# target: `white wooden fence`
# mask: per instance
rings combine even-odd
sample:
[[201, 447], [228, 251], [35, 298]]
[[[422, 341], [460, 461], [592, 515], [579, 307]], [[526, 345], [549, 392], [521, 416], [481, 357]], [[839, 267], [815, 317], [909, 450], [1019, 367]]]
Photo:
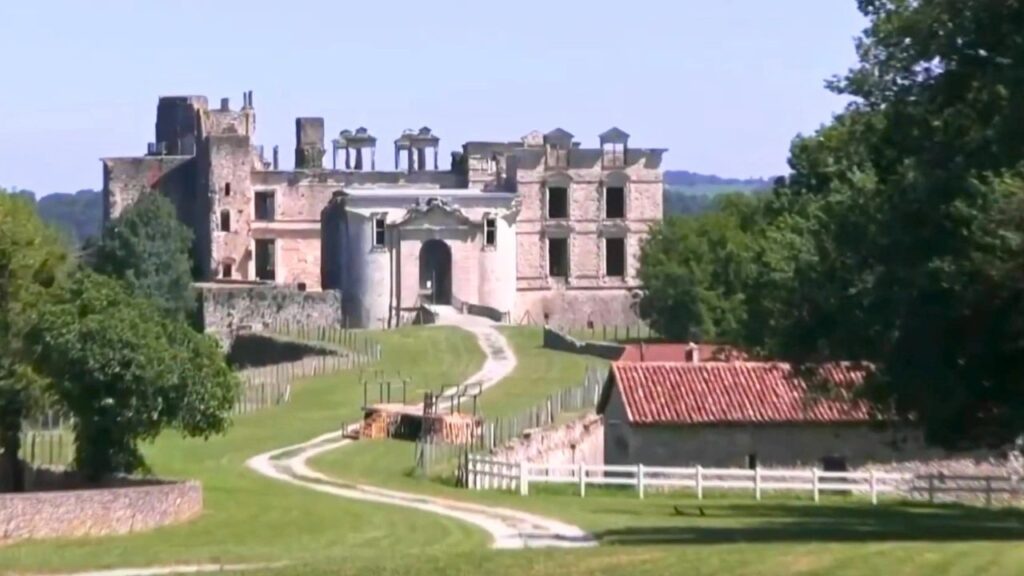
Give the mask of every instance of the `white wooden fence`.
[[694, 489], [698, 499], [703, 499], [706, 489], [747, 491], [760, 501], [764, 491], [810, 492], [817, 503], [823, 492], [859, 493], [869, 495], [873, 504], [877, 504], [879, 495], [887, 493], [910, 497], [926, 495], [932, 503], [944, 493], [982, 497], [987, 505], [992, 505], [994, 495], [1018, 495], [1022, 492], [1019, 479], [1008, 476], [975, 476], [919, 475], [871, 471], [855, 472], [828, 472], [815, 469], [759, 469], [684, 467], [660, 467], [639, 465], [555, 465], [500, 461], [482, 455], [466, 455], [462, 477], [467, 488], [474, 490], [511, 490], [527, 496], [532, 484], [568, 484], [577, 486], [580, 497], [586, 497], [587, 486], [632, 486], [641, 500], [649, 489]]

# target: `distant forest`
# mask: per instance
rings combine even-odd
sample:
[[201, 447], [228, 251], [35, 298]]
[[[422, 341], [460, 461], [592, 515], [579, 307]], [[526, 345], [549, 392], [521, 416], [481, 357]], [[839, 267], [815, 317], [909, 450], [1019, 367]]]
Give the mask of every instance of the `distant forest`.
[[[665, 171], [664, 176], [665, 181], [664, 214], [697, 214], [705, 212], [711, 207], [713, 197], [719, 193], [736, 192], [756, 193], [771, 188], [770, 180], [761, 178], [741, 179], [728, 178], [685, 171]], [[28, 197], [36, 206], [41, 218], [59, 228], [73, 246], [79, 246], [89, 238], [99, 234], [102, 221], [102, 196], [99, 190], [85, 189], [72, 193], [52, 193], [38, 198], [33, 191], [20, 190], [13, 193]]]
[[102, 225], [102, 216], [103, 208], [102, 195], [98, 190], [84, 189], [73, 193], [51, 193], [38, 199], [34, 192], [27, 190], [14, 190], [14, 194], [28, 198], [34, 203], [41, 218], [58, 228], [64, 235], [71, 246], [80, 247], [88, 238], [99, 235]]
[[665, 171], [664, 176], [665, 186], [663, 208], [665, 215], [690, 215], [703, 213], [711, 209], [713, 197], [721, 193], [739, 192], [757, 194], [770, 190], [772, 183], [770, 179], [762, 178], [750, 178], [746, 179], [726, 178], [714, 175], [707, 175], [683, 170], [679, 171]]

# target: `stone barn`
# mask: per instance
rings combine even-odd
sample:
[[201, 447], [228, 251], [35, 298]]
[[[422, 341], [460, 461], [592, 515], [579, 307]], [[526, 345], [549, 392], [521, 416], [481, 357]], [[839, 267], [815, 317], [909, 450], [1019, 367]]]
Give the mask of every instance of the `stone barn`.
[[820, 370], [821, 381], [833, 384], [826, 395], [794, 373], [788, 364], [760, 362], [617, 362], [612, 365], [597, 409], [604, 417], [605, 464], [641, 464], [654, 466], [761, 467], [817, 466], [827, 470], [841, 470], [871, 463], [886, 463], [942, 457], [942, 452], [926, 448], [920, 432], [893, 427], [873, 416], [866, 404], [853, 398], [851, 391], [863, 381], [864, 372], [852, 364], [836, 364]]

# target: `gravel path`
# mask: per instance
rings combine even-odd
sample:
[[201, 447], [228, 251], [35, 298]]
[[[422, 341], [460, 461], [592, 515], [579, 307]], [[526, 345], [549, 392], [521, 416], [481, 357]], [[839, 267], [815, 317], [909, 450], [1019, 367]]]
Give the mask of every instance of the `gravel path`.
[[[492, 547], [502, 549], [594, 546], [595, 542], [592, 537], [577, 527], [547, 518], [510, 509], [498, 508], [338, 481], [309, 468], [306, 462], [316, 455], [345, 446], [353, 441], [344, 437], [347, 430], [339, 430], [302, 443], [255, 456], [247, 462], [248, 466], [263, 475], [310, 489], [346, 498], [407, 507], [458, 519], [475, 525], [487, 531], [492, 537]], [[452, 395], [471, 388], [486, 389], [497, 384], [514, 370], [516, 363], [515, 355], [504, 336], [494, 328], [494, 323], [484, 318], [458, 314], [448, 307], [437, 307], [437, 324], [455, 326], [473, 333], [486, 355], [486, 361], [480, 370], [465, 381], [461, 386], [446, 393]]]

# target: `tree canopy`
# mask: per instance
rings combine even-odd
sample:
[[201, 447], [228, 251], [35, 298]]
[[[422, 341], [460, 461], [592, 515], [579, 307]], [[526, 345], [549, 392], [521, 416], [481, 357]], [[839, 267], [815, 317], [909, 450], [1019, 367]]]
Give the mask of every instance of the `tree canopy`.
[[75, 466], [89, 478], [98, 479], [112, 473], [130, 473], [145, 467], [137, 443], [152, 439], [166, 427], [176, 427], [186, 435], [206, 437], [225, 430], [238, 393], [238, 380], [227, 366], [216, 340], [193, 331], [182, 321], [166, 317], [152, 301], [132, 295], [117, 281], [81, 269], [63, 288], [54, 291], [30, 333], [38, 350], [37, 366], [51, 380], [55, 396], [63, 402], [74, 416], [76, 443]]
[[[711, 326], [710, 337], [724, 337], [774, 357], [810, 364], [838, 360], [864, 360], [876, 365], [864, 391], [880, 410], [893, 411], [923, 427], [929, 441], [952, 448], [1007, 445], [1024, 431], [1024, 202], [1024, 74], [1024, 3], [975, 0], [860, 0], [859, 7], [870, 23], [857, 43], [860, 64], [828, 84], [834, 92], [853, 98], [849, 108], [816, 133], [793, 141], [789, 173], [759, 207], [758, 225], [744, 230], [728, 214], [703, 216], [688, 225], [694, 238], [677, 238], [705, 254], [687, 255], [664, 240], [678, 224], [668, 221], [645, 250], [643, 260], [649, 300], [665, 285], [690, 296], [689, 304], [645, 308], [654, 323]], [[735, 269], [738, 253], [749, 254], [743, 274], [723, 277], [722, 271]], [[716, 238], [722, 246], [712, 250], [704, 239]]]
[[190, 255], [192, 232], [178, 221], [172, 202], [157, 193], [145, 192], [117, 218], [107, 224], [97, 244], [94, 259], [94, 268], [97, 272], [121, 280], [135, 294], [152, 300], [161, 311], [175, 318], [189, 318], [195, 307], [195, 297], [191, 288], [192, 281]]

